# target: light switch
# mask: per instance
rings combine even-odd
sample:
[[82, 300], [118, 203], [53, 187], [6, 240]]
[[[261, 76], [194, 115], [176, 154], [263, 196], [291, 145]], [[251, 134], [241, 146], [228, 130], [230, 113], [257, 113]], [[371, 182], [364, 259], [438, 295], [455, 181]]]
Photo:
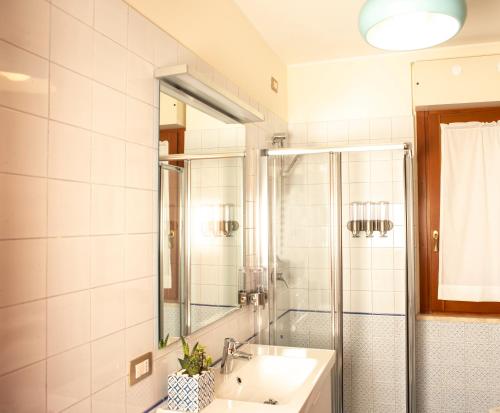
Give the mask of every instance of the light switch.
[[152, 353], [150, 352], [138, 357], [130, 362], [129, 377], [130, 385], [133, 385], [147, 377], [152, 374]]

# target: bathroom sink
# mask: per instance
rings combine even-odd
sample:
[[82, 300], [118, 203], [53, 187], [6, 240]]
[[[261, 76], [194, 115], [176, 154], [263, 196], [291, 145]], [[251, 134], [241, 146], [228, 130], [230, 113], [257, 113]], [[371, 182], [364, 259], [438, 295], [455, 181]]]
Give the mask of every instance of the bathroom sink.
[[220, 374], [216, 381], [216, 396], [220, 398], [253, 402], [265, 402], [282, 404], [288, 403], [293, 396], [309, 378], [318, 362], [312, 358], [293, 357], [270, 355], [256, 355], [249, 361], [236, 359], [233, 373], [224, 375]]
[[[215, 400], [203, 410], [203, 413], [315, 413], [331, 412], [331, 370], [334, 364], [335, 352], [331, 350], [309, 349], [274, 346], [247, 344], [238, 349], [253, 355], [252, 360], [235, 359], [232, 372], [228, 374], [221, 374], [217, 365], [216, 370], [216, 377]], [[172, 413], [165, 407], [159, 407], [155, 413]]]

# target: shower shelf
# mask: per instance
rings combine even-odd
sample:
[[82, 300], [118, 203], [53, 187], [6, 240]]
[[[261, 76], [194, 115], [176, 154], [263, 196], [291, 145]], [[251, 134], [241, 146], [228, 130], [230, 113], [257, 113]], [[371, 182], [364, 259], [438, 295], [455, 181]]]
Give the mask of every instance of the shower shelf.
[[394, 226], [392, 221], [388, 220], [352, 220], [347, 222], [347, 226], [348, 230], [352, 232], [352, 237], [356, 238], [360, 237], [361, 232], [365, 232], [365, 237], [372, 237], [375, 231], [380, 233], [380, 237], [386, 237], [388, 231], [392, 230]]

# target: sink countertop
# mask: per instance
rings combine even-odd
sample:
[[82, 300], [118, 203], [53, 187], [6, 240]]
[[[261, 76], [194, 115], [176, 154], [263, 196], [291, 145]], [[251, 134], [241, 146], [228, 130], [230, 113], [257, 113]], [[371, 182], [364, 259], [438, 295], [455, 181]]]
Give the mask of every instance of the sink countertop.
[[[224, 382], [238, 377], [239, 371], [242, 371], [255, 357], [250, 361], [239, 359], [234, 360], [234, 368], [232, 373], [228, 375], [221, 375], [217, 366], [216, 369], [216, 396], [214, 400], [211, 404], [201, 411], [203, 413], [248, 413], [271, 412], [278, 413], [299, 413], [313, 391], [316, 385], [324, 373], [332, 368], [334, 364], [335, 351], [327, 350], [260, 345], [248, 344], [239, 348], [256, 356], [280, 356], [291, 358], [312, 359], [317, 362], [312, 370], [309, 374], [307, 380], [297, 389], [293, 392], [293, 396], [285, 403], [274, 405], [267, 405], [262, 402], [257, 402], [237, 400], [230, 400], [226, 398], [219, 398], [217, 395]], [[161, 407], [156, 410], [156, 413], [171, 413], [172, 411], [167, 409], [165, 403], [165, 407]]]

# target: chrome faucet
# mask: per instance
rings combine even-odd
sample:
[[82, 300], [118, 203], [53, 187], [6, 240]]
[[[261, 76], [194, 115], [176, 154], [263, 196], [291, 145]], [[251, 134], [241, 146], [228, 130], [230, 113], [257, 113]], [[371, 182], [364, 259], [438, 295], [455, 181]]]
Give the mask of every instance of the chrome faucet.
[[248, 360], [252, 359], [252, 354], [237, 350], [237, 347], [240, 343], [233, 338], [225, 338], [220, 370], [221, 374], [228, 374], [232, 372], [234, 359], [241, 358]]

